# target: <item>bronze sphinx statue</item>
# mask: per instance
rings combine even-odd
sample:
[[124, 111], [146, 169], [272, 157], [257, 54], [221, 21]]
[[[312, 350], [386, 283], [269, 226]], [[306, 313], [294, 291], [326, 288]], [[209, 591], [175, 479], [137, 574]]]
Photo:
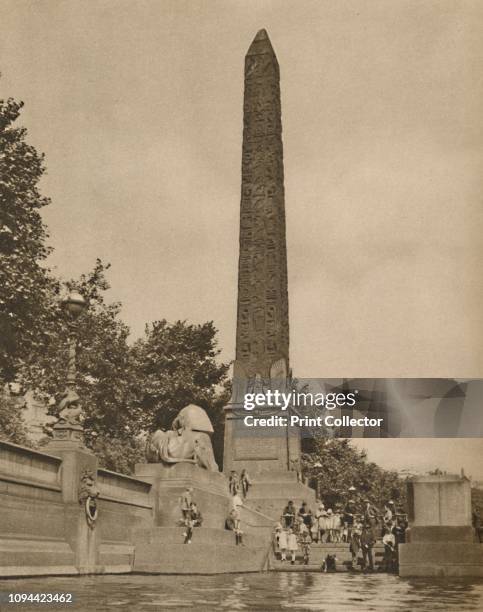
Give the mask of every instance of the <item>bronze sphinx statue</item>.
[[218, 471], [218, 466], [215, 460], [211, 440], [211, 435], [214, 431], [209, 418], [204, 409], [198, 406], [191, 404], [182, 409], [172, 423], [172, 429], [167, 431], [158, 430], [149, 436], [146, 447], [146, 458], [149, 463], [155, 463], [159, 462], [169, 464], [183, 462], [193, 463], [210, 471]]

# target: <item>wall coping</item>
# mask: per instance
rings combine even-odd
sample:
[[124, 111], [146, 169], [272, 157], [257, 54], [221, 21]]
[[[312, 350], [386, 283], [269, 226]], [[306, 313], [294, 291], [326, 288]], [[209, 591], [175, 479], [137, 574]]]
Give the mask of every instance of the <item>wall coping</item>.
[[443, 474], [441, 475], [428, 475], [414, 476], [409, 479], [410, 482], [415, 483], [435, 483], [458, 482], [471, 482], [471, 479], [466, 476], [462, 476], [454, 474]]
[[62, 459], [60, 457], [46, 453], [42, 451], [19, 445], [9, 442], [0, 439], [0, 452], [2, 449], [2, 447], [8, 450], [24, 454], [35, 455], [45, 460], [47, 460], [60, 465], [62, 463]]
[[4, 473], [0, 473], [0, 481], [10, 482], [14, 484], [18, 484], [23, 486], [27, 486], [60, 492], [62, 491], [61, 486], [42, 482], [35, 480], [30, 480], [19, 478], [15, 476], [7, 475]]
[[122, 498], [108, 496], [101, 493], [98, 499], [119, 504], [143, 508], [151, 510], [153, 509], [153, 503], [144, 503], [127, 500], [123, 500]]
[[152, 485], [148, 481], [144, 480], [124, 474], [111, 471], [104, 468], [98, 468], [97, 473], [102, 476], [105, 476], [122, 480], [125, 480], [134, 484], [140, 484], [145, 488], [149, 490]]

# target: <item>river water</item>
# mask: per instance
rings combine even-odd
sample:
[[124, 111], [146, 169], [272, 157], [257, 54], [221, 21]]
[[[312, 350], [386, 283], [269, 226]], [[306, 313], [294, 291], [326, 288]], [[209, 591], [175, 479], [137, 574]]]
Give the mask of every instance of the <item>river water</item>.
[[[11, 612], [18, 610], [70, 610], [103, 612], [109, 610], [123, 610], [147, 612], [195, 609], [204, 611], [227, 610], [249, 610], [272, 611], [276, 610], [345, 612], [355, 610], [363, 612], [420, 611], [433, 612], [442, 610], [452, 612], [468, 610], [483, 610], [483, 579], [402, 579], [392, 575], [381, 574], [365, 575], [341, 573], [327, 574], [302, 572], [284, 573], [272, 573], [219, 575], [215, 576], [147, 576], [135, 575], [43, 578], [0, 581], [0, 591], [2, 595], [1, 612]], [[7, 592], [28, 593], [73, 593], [74, 603], [69, 605], [53, 604], [20, 605], [4, 603]]]

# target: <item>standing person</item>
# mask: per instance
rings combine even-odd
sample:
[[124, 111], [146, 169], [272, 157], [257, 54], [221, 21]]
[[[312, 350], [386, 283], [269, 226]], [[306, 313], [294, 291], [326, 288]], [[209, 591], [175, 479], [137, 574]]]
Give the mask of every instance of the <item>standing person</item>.
[[351, 532], [350, 545], [350, 550], [352, 557], [352, 566], [355, 567], [357, 563], [358, 554], [361, 548], [362, 523], [356, 520], [353, 525]]
[[307, 513], [304, 517], [304, 523], [307, 528], [311, 540], [313, 539], [312, 534], [312, 530], [314, 522], [312, 513], [311, 509], [308, 509]]
[[287, 532], [283, 529], [282, 529], [279, 534], [278, 545], [279, 543], [279, 548], [281, 555], [281, 561], [286, 561], [286, 554], [287, 550], [288, 542]]
[[248, 474], [248, 471], [244, 468], [241, 473], [240, 478], [241, 487], [242, 491], [243, 498], [246, 498], [248, 493], [249, 488], [251, 485], [251, 481]]
[[384, 545], [383, 571], [390, 572], [394, 572], [396, 569], [396, 539], [394, 534], [392, 530], [393, 529], [392, 525], [388, 525], [383, 528], [383, 534], [382, 541]]
[[363, 570], [366, 572], [373, 572], [374, 570], [373, 556], [372, 551], [375, 541], [373, 531], [373, 529], [369, 523], [364, 523], [361, 536], [361, 546], [363, 557]]
[[354, 518], [356, 510], [355, 509], [355, 504], [354, 500], [350, 499], [347, 504], [344, 510], [344, 514], [343, 519], [344, 523], [347, 527], [347, 537], [346, 541], [350, 542], [351, 538], [351, 533], [354, 522]]
[[275, 553], [279, 552], [280, 548], [280, 536], [282, 529], [282, 527], [280, 523], [276, 523], [274, 527], [273, 540], [273, 545], [274, 553]]
[[364, 505], [363, 516], [364, 522], [370, 524], [371, 527], [376, 524], [377, 520], [378, 513], [376, 508], [367, 497], [364, 501]]
[[311, 530], [311, 534], [312, 542], [317, 543], [318, 543], [319, 539], [319, 527], [318, 518], [314, 517], [312, 524]]
[[236, 545], [244, 545], [242, 539], [243, 533], [240, 526], [240, 521], [238, 521], [238, 526], [235, 530], [235, 539]]
[[308, 529], [304, 522], [303, 516], [299, 516], [297, 520], [296, 522], [295, 520], [295, 526], [294, 531], [297, 535], [301, 536], [306, 533], [308, 533]]
[[329, 518], [327, 512], [323, 508], [319, 513], [318, 521], [319, 533], [319, 539], [320, 543], [328, 542], [329, 530], [328, 532], [329, 522]]
[[303, 564], [308, 565], [310, 556], [311, 537], [309, 532], [305, 532], [302, 536], [301, 541], [301, 546], [303, 557]]
[[307, 512], [307, 505], [305, 501], [303, 501], [301, 507], [300, 507], [298, 512], [298, 516], [303, 518], [306, 516]]
[[334, 521], [333, 512], [331, 508], [330, 507], [327, 511], [326, 521], [327, 529], [327, 535], [326, 542], [333, 542], [334, 540]]
[[298, 549], [298, 546], [297, 537], [293, 530], [289, 528], [288, 531], [287, 542], [287, 546], [288, 550], [291, 555], [291, 564], [294, 565], [295, 563], [296, 553]]
[[341, 537], [341, 541], [344, 543], [348, 543], [349, 541], [349, 533], [348, 524], [344, 521], [342, 526]]
[[341, 531], [342, 525], [341, 514], [340, 512], [337, 508], [332, 518], [333, 524], [333, 541], [338, 544], [341, 540]]
[[183, 519], [183, 520], [187, 518], [191, 511], [191, 505], [193, 501], [192, 495], [193, 491], [193, 488], [187, 487], [181, 496], [179, 501], [180, 503], [180, 507]]
[[405, 543], [405, 533], [407, 525], [402, 518], [397, 518], [396, 523], [394, 526], [392, 531], [395, 536], [396, 540], [396, 545], [403, 543]]
[[472, 516], [472, 521], [475, 532], [476, 537], [479, 543], [483, 543], [483, 535], [482, 520], [480, 510], [478, 506], [476, 506], [473, 511]]
[[238, 494], [240, 489], [240, 481], [238, 473], [234, 470], [231, 470], [231, 471], [229, 479], [229, 490], [232, 496], [234, 496]]
[[384, 507], [384, 511], [383, 520], [385, 525], [387, 526], [392, 525], [396, 517], [396, 510], [394, 502], [391, 499]]
[[289, 501], [287, 505], [284, 510], [283, 515], [286, 529], [287, 528], [293, 528], [294, 524], [295, 516], [295, 508], [293, 502], [294, 501]]
[[236, 545], [243, 544], [242, 539], [243, 532], [241, 530], [241, 520], [240, 513], [237, 507], [233, 507], [230, 512], [227, 521], [227, 525], [230, 529], [234, 531], [235, 535], [235, 541]]
[[324, 503], [320, 502], [319, 503], [314, 516], [314, 522], [313, 535], [313, 540], [316, 542], [321, 541], [320, 524], [320, 519], [325, 511]]

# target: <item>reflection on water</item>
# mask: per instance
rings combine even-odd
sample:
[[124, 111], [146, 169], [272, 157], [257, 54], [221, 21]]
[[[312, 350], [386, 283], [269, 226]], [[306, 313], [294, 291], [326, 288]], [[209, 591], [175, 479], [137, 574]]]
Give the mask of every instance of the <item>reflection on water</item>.
[[392, 575], [379, 574], [369, 575], [298, 573], [238, 574], [213, 576], [108, 576], [44, 578], [0, 581], [0, 592], [72, 592], [76, 603], [69, 605], [44, 605], [26, 606], [1, 603], [1, 612], [20, 610], [69, 610], [102, 612], [111, 609], [149, 612], [195, 608], [199, 610], [240, 610], [343, 611], [358, 610], [368, 612], [372, 610], [384, 612], [397, 611], [443, 611], [483, 610], [483, 579], [401, 579]]

